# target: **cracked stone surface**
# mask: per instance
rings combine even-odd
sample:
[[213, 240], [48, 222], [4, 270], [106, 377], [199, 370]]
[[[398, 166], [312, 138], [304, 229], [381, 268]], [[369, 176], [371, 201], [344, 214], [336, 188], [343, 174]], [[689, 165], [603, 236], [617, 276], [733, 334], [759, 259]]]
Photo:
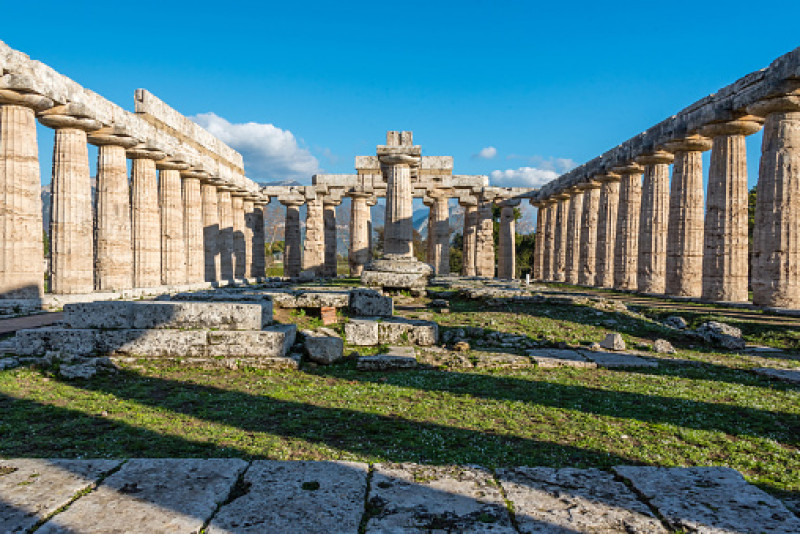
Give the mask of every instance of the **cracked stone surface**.
[[513, 527], [501, 493], [490, 472], [479, 468], [427, 466], [415, 464], [375, 464], [368, 500], [374, 514], [367, 522], [366, 533], [401, 532], [438, 532], [507, 533], [516, 532]]
[[416, 353], [414, 347], [403, 347], [393, 346], [388, 348], [387, 352], [376, 355], [359, 357], [357, 361], [357, 369], [362, 370], [383, 370], [412, 368], [417, 366]]
[[612, 474], [598, 469], [548, 468], [520, 468], [498, 470], [498, 477], [508, 500], [512, 501], [518, 527], [522, 533], [553, 532], [560, 528], [567, 532], [610, 532], [651, 534], [667, 532], [660, 521], [638, 497], [620, 481], [615, 480]]
[[244, 494], [222, 507], [207, 529], [207, 534], [241, 533], [292, 532], [356, 533], [364, 510], [364, 498], [366, 490], [368, 465], [354, 462], [272, 461], [254, 461], [244, 476]]
[[126, 463], [119, 471], [107, 478], [97, 490], [81, 498], [65, 511], [57, 515], [40, 529], [40, 533], [90, 533], [129, 532], [132, 525], [136, 526], [136, 531], [153, 533], [198, 532], [220, 503], [225, 501], [237, 478], [247, 465], [245, 461], [237, 459], [133, 459]]
[[0, 532], [7, 533], [27, 532], [36, 524], [70, 502], [78, 493], [92, 486], [106, 473], [117, 467], [122, 462], [115, 460], [11, 459], [13, 460], [0, 460]]
[[710, 534], [719, 534], [735, 532], [765, 532], [787, 534], [800, 532], [800, 520], [789, 511], [780, 501], [745, 481], [741, 474], [730, 468], [716, 467], [672, 468], [625, 466], [617, 466], [614, 471], [631, 482], [635, 488], [653, 505], [673, 529]]

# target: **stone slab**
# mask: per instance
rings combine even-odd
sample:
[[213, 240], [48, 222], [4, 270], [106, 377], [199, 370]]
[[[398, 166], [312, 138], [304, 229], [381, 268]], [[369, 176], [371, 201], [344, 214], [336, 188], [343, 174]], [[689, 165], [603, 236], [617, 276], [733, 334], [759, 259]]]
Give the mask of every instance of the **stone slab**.
[[18, 533], [27, 532], [35, 525], [66, 505], [80, 492], [91, 487], [106, 473], [117, 467], [121, 462], [117, 460], [73, 460], [51, 459], [18, 459], [4, 460], [0, 459], [0, 533]]
[[362, 271], [361, 280], [364, 285], [371, 287], [377, 287], [393, 289], [423, 289], [427, 286], [428, 275], [424, 274], [406, 273], [396, 273], [373, 271], [366, 271]]
[[306, 353], [311, 360], [317, 363], [328, 365], [340, 360], [344, 357], [344, 341], [336, 335], [328, 335], [324, 332], [302, 331], [304, 348]]
[[413, 368], [417, 366], [416, 354], [413, 347], [390, 347], [386, 353], [376, 355], [359, 357], [357, 361], [357, 369], [362, 370], [384, 370]]
[[38, 532], [47, 534], [58, 533], [91, 533], [130, 532], [132, 528], [139, 532], [157, 533], [198, 532], [220, 504], [226, 500], [238, 477], [248, 465], [245, 461], [238, 459], [134, 459], [127, 462], [120, 470], [109, 477], [93, 492], [79, 499], [66, 510], [52, 518]]
[[582, 354], [595, 363], [599, 367], [608, 368], [627, 367], [654, 368], [658, 366], [657, 362], [637, 356], [633, 354], [625, 353], [615, 353], [600, 351], [583, 351]]
[[359, 288], [351, 291], [349, 304], [350, 310], [354, 315], [365, 316], [371, 316], [392, 317], [394, 309], [392, 297], [381, 295], [378, 291], [369, 289]]
[[764, 368], [756, 368], [752, 370], [757, 374], [771, 378], [796, 384], [800, 384], [800, 369], [786, 369]]
[[266, 320], [263, 316], [266, 310], [267, 315], [266, 322], [270, 322], [272, 318], [271, 305], [266, 308], [260, 304], [254, 304], [227, 302], [178, 302], [170, 301], [136, 302], [112, 301], [68, 304], [64, 307], [66, 323], [73, 328], [122, 329], [196, 329], [213, 328], [221, 330], [259, 330]]
[[590, 368], [596, 368], [597, 364], [588, 360], [577, 351], [565, 349], [551, 349], [546, 348], [542, 349], [531, 349], [526, 351], [529, 356], [539, 367], [546, 368], [567, 367]]
[[508, 500], [512, 501], [518, 527], [522, 533], [551, 532], [561, 528], [565, 532], [615, 532], [633, 534], [667, 533], [667, 531], [646, 505], [629, 489], [622, 482], [615, 480], [613, 474], [596, 469], [552, 468], [538, 468], [520, 467], [498, 470], [497, 475]]
[[345, 338], [348, 344], [358, 346], [373, 346], [379, 344], [378, 321], [375, 319], [352, 319], [344, 325]]
[[432, 321], [408, 319], [397, 317], [386, 319], [378, 320], [378, 331], [379, 343], [393, 344], [394, 343], [408, 343], [423, 346], [428, 346], [436, 344], [438, 340], [438, 324]]
[[240, 533], [295, 532], [357, 533], [364, 510], [364, 500], [367, 483], [368, 465], [354, 462], [272, 461], [254, 461], [244, 476], [246, 493], [220, 509], [206, 530], [208, 534]]
[[296, 340], [296, 324], [280, 324], [268, 327], [263, 330], [251, 331], [211, 331], [207, 333], [208, 342], [206, 355], [210, 357], [239, 357], [258, 358], [281, 357], [286, 355]]
[[670, 468], [655, 467], [616, 466], [613, 471], [629, 481], [638, 492], [644, 496], [673, 529], [710, 534], [741, 532], [787, 534], [800, 532], [800, 520], [789, 511], [782, 502], [754, 486], [747, 483], [740, 473], [730, 468], [718, 467]]
[[472, 355], [474, 359], [474, 367], [479, 368], [506, 368], [515, 369], [527, 367], [532, 367], [532, 362], [528, 357], [519, 355], [500, 352], [473, 352]]
[[367, 521], [366, 533], [405, 532], [459, 532], [482, 533], [515, 533], [503, 497], [490, 472], [479, 468], [428, 466], [413, 464], [375, 464], [367, 502], [376, 514]]

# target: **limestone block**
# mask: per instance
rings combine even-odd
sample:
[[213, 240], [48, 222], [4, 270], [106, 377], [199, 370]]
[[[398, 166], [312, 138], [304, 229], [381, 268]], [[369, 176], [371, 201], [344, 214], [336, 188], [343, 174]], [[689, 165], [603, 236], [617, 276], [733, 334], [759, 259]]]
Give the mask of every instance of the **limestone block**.
[[393, 298], [384, 296], [377, 291], [368, 289], [355, 289], [350, 292], [349, 308], [351, 312], [357, 315], [364, 316], [380, 316], [389, 317], [393, 315]]
[[240, 459], [131, 459], [117, 472], [109, 477], [94, 491], [74, 502], [68, 509], [52, 518], [38, 531], [51, 534], [72, 532], [91, 533], [124, 532], [130, 531], [133, 524], [141, 532], [161, 533], [174, 532], [198, 532], [217, 508], [228, 496], [239, 475], [246, 469], [247, 463]]
[[528, 356], [541, 368], [568, 367], [591, 368], [596, 368], [596, 364], [589, 361], [577, 351], [564, 349], [533, 349], [526, 351]]
[[259, 534], [267, 532], [307, 532], [344, 533], [357, 532], [364, 510], [364, 496], [367, 484], [368, 464], [352, 462], [270, 461], [254, 461], [244, 476], [247, 492], [220, 509], [206, 530], [207, 534], [226, 534], [230, 532], [245, 534]]
[[196, 330], [169, 330], [163, 329], [143, 330], [129, 329], [127, 330], [95, 330], [96, 348], [98, 354], [107, 355], [125, 355], [139, 357], [168, 357], [173, 358], [196, 357], [205, 355], [208, 341], [207, 332]]
[[60, 327], [45, 327], [41, 328], [21, 330], [15, 336], [17, 356], [39, 356], [51, 351], [59, 352], [64, 356], [88, 356], [97, 352], [96, 330], [87, 329], [71, 329]]
[[600, 346], [607, 349], [617, 351], [622, 351], [626, 349], [626, 345], [624, 340], [620, 334], [616, 333], [611, 333], [606, 335], [605, 339], [600, 343]]
[[373, 346], [379, 344], [379, 334], [378, 321], [373, 319], [351, 319], [345, 326], [345, 338], [348, 344], [358, 346]]
[[615, 352], [591, 351], [584, 351], [583, 355], [593, 362], [599, 367], [607, 368], [628, 367], [632, 367], [653, 368], [658, 366], [657, 362], [637, 356], [632, 354]]
[[330, 307], [340, 308], [348, 306], [350, 301], [350, 296], [348, 291], [303, 291], [296, 295], [295, 304], [296, 307], [307, 308]]
[[344, 343], [341, 337], [325, 335], [320, 332], [306, 331], [302, 331], [305, 352], [312, 361], [323, 364], [331, 364], [343, 358]]
[[745, 342], [742, 338], [741, 330], [737, 328], [724, 323], [713, 321], [705, 322], [692, 333], [701, 338], [707, 343], [714, 345], [719, 345], [730, 350], [740, 350], [745, 348]]
[[251, 304], [220, 302], [135, 302], [114, 301], [108, 302], [77, 303], [65, 305], [65, 320], [72, 328], [127, 329], [180, 329], [211, 328], [226, 330], [260, 330], [263, 323], [264, 307], [260, 304]]
[[77, 303], [64, 304], [64, 321], [70, 328], [79, 329], [95, 328], [100, 329], [131, 329], [133, 324], [133, 310], [134, 302], [122, 301], [99, 301], [99, 302]]
[[364, 270], [361, 276], [361, 280], [363, 284], [371, 287], [377, 287], [393, 289], [423, 289], [427, 284], [429, 274], [405, 273], [397, 273], [373, 271]]
[[436, 344], [438, 340], [438, 326], [435, 322], [420, 320], [415, 320], [400, 318], [390, 318], [392, 319], [383, 320], [378, 323], [378, 327], [379, 343], [408, 343], [423, 346], [427, 346]]
[[386, 353], [370, 356], [362, 356], [357, 359], [357, 369], [364, 371], [383, 370], [413, 368], [417, 366], [416, 354], [413, 347], [389, 347]]
[[214, 331], [208, 332], [208, 338], [207, 355], [212, 358], [221, 357], [250, 357], [255, 358], [282, 357], [286, 355], [295, 341], [296, 325], [275, 325], [264, 330], [252, 331]]

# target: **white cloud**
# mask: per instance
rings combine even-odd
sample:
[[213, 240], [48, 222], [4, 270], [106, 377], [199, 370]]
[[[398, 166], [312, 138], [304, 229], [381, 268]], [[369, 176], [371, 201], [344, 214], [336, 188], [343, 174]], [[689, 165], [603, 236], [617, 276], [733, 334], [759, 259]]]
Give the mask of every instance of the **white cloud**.
[[493, 159], [497, 154], [497, 149], [492, 146], [487, 146], [489, 147], [482, 148], [477, 154], [473, 154], [472, 159]]
[[509, 187], [539, 187], [558, 177], [560, 174], [554, 170], [531, 167], [521, 167], [517, 169], [497, 170], [490, 172], [490, 185]]
[[232, 123], [212, 112], [197, 114], [192, 119], [215, 136], [242, 154], [248, 177], [256, 181], [268, 181], [294, 179], [308, 184], [312, 175], [320, 171], [319, 162], [307, 149], [300, 146], [291, 131], [281, 129], [271, 124], [251, 122], [245, 123]]

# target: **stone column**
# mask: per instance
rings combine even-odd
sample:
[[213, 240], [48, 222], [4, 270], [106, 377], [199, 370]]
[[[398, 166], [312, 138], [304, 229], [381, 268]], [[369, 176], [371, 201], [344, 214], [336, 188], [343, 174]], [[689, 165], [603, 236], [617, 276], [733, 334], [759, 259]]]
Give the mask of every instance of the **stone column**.
[[301, 271], [300, 225], [299, 214], [299, 207], [304, 203], [304, 199], [294, 199], [290, 198], [279, 201], [286, 206], [285, 233], [284, 240], [285, 244], [284, 255], [284, 276], [292, 278], [299, 276]]
[[554, 197], [558, 202], [556, 209], [556, 214], [554, 244], [553, 279], [558, 282], [566, 282], [566, 254], [568, 235], [568, 218], [570, 207], [570, 194], [561, 193]]
[[580, 246], [578, 266], [578, 284], [589, 286], [596, 286], [596, 259], [599, 205], [601, 183], [594, 181], [581, 185], [583, 192], [580, 234]]
[[766, 117], [764, 128], [757, 192], [755, 219], [753, 273], [754, 305], [768, 307], [800, 309], [800, 220], [800, 87], [794, 82], [794, 91], [759, 102], [748, 109], [752, 113]]
[[79, 112], [73, 115], [70, 105], [51, 108], [40, 113], [40, 123], [56, 130], [53, 157], [52, 192], [52, 204], [50, 228], [51, 245], [50, 288], [53, 293], [62, 294], [91, 293], [94, 289], [94, 224], [92, 206], [91, 181], [88, 157], [87, 132], [99, 129], [100, 123]]
[[703, 299], [731, 302], [745, 302], [749, 300], [748, 289], [749, 258], [748, 253], [748, 201], [746, 147], [745, 137], [758, 131], [763, 121], [757, 117], [749, 116], [728, 122], [708, 125], [701, 130], [701, 134], [713, 138], [706, 205], [702, 292]]
[[350, 234], [349, 253], [348, 257], [351, 277], [356, 277], [360, 276], [364, 267], [369, 261], [370, 243], [370, 208], [367, 201], [371, 197], [371, 193], [364, 191], [355, 190], [347, 193], [351, 200]]
[[35, 112], [52, 107], [52, 100], [32, 93], [22, 93], [6, 89], [0, 89], [0, 205], [0, 298], [38, 299], [42, 297], [44, 286], [44, 261], [40, 171], [38, 157]]
[[265, 269], [266, 265], [265, 250], [265, 229], [264, 210], [269, 201], [267, 200], [258, 200], [254, 201], [253, 218], [253, 242], [252, 269], [251, 276], [255, 278], [263, 278], [266, 274]]
[[702, 152], [711, 148], [711, 140], [697, 135], [693, 135], [681, 140], [667, 143], [664, 148], [675, 155], [670, 192], [666, 271], [666, 294], [674, 296], [700, 297], [702, 290], [703, 234], [703, 175]]
[[386, 216], [384, 230], [384, 256], [391, 258], [413, 258], [413, 227], [412, 216], [413, 212], [411, 178], [411, 167], [419, 164], [420, 157], [403, 154], [380, 156], [382, 172], [386, 178], [387, 185], [386, 200]]
[[476, 277], [493, 278], [495, 275], [495, 258], [493, 228], [492, 199], [485, 197], [478, 200], [477, 214], [476, 249], [475, 261]]
[[306, 214], [305, 241], [303, 246], [302, 263], [302, 271], [308, 271], [313, 274], [313, 277], [322, 277], [324, 272], [325, 244], [324, 210], [323, 205], [323, 199], [321, 195], [306, 196]]
[[158, 201], [158, 182], [155, 161], [165, 158], [165, 153], [147, 146], [139, 145], [127, 150], [127, 156], [132, 159], [131, 184], [131, 209], [134, 277], [134, 287], [154, 287], [161, 285], [161, 225]]
[[190, 170], [181, 171], [182, 183], [182, 194], [185, 248], [186, 256], [186, 283], [199, 283], [205, 281], [204, 238], [204, 231], [201, 189], [201, 178], [208, 178], [206, 173]]
[[255, 219], [253, 197], [244, 197], [242, 206], [244, 223], [243, 230], [244, 257], [243, 262], [244, 278], [249, 279], [253, 278], [253, 244]]
[[156, 162], [156, 167], [159, 171], [159, 192], [161, 223], [161, 284], [166, 285], [177, 285], [186, 283], [186, 247], [184, 231], [184, 211], [180, 170], [188, 170], [188, 164], [178, 161], [163, 160]]
[[625, 166], [613, 168], [615, 173], [621, 175], [617, 223], [617, 234], [615, 246], [614, 273], [614, 288], [618, 289], [635, 291], [637, 287], [639, 228], [643, 168], [634, 162]]
[[520, 203], [520, 199], [507, 199], [500, 203], [501, 210], [500, 217], [498, 248], [499, 248], [498, 261], [498, 277], [502, 279], [516, 279], [515, 236], [515, 223], [514, 210]]
[[245, 217], [243, 191], [232, 192], [231, 198], [232, 214], [233, 260], [233, 270], [234, 278], [240, 280], [246, 278], [247, 268], [246, 269], [247, 260], [245, 240]]
[[555, 281], [555, 242], [556, 228], [557, 200], [550, 198], [545, 201], [545, 221], [542, 280], [546, 281]]
[[640, 213], [639, 234], [639, 250], [637, 288], [639, 292], [651, 294], [661, 294], [665, 293], [666, 275], [666, 255], [669, 206], [669, 166], [675, 157], [669, 152], [659, 150], [651, 154], [638, 157], [636, 162], [645, 166]]
[[324, 241], [324, 253], [323, 276], [334, 279], [337, 275], [337, 248], [336, 207], [341, 204], [341, 200], [325, 197], [323, 201]]
[[534, 251], [534, 259], [532, 269], [532, 280], [539, 281], [543, 279], [544, 250], [545, 244], [544, 234], [545, 230], [545, 204], [540, 201], [531, 201], [531, 204], [537, 208], [537, 218]]
[[231, 193], [230, 188], [226, 187], [218, 187], [219, 233], [218, 243], [220, 258], [220, 279], [230, 281], [234, 280], [233, 263], [233, 217]]
[[450, 274], [450, 248], [449, 197], [455, 193], [452, 189], [447, 190], [434, 190], [429, 193], [430, 197], [429, 232], [428, 236], [429, 248], [428, 262], [433, 268], [435, 275], [440, 276]]
[[476, 239], [478, 218], [477, 205], [477, 200], [472, 198], [458, 200], [460, 204], [464, 209], [464, 221], [462, 238], [462, 275], [469, 277], [476, 276], [475, 257], [476, 259]]
[[579, 262], [580, 250], [580, 239], [582, 223], [581, 219], [583, 211], [583, 194], [580, 188], [575, 187], [570, 189], [568, 192], [570, 196], [569, 205], [569, 209], [567, 215], [567, 226], [565, 246], [565, 266], [564, 281], [568, 284], [574, 285], [578, 283]]
[[620, 183], [621, 175], [613, 173], [607, 173], [597, 177], [601, 184], [599, 204], [597, 234], [596, 264], [595, 285], [599, 287], [612, 288], [614, 284], [615, 253], [617, 238], [617, 229]]
[[220, 280], [219, 228], [220, 228], [218, 195], [217, 187], [213, 183], [204, 181], [201, 186], [203, 237], [204, 265], [205, 281], [210, 282], [215, 282]]
[[95, 289], [99, 291], [111, 291], [133, 288], [133, 265], [130, 204], [130, 188], [127, 169], [126, 149], [138, 145], [138, 140], [115, 131], [111, 128], [105, 128], [89, 134], [88, 141], [98, 147], [97, 179], [95, 205], [96, 218], [95, 227], [95, 269], [94, 273]]

